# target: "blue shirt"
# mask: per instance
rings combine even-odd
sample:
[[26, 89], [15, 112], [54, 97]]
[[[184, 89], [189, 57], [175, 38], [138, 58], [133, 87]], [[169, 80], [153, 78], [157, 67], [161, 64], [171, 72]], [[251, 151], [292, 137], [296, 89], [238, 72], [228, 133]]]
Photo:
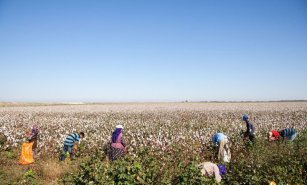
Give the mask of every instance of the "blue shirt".
[[212, 141], [214, 145], [218, 145], [219, 144], [221, 140], [225, 139], [227, 136], [222, 133], [217, 133], [212, 136]]
[[79, 142], [80, 140], [80, 135], [76, 133], [72, 133], [74, 134], [69, 134], [66, 138], [64, 142], [64, 145], [71, 146], [73, 146], [74, 142]]

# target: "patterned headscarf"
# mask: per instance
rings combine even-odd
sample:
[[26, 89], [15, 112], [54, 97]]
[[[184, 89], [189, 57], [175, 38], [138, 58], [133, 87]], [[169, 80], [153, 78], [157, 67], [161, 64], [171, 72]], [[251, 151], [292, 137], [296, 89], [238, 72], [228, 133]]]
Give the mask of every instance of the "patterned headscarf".
[[37, 125], [33, 125], [32, 130], [31, 131], [33, 135], [37, 135], [39, 133], [38, 126]]

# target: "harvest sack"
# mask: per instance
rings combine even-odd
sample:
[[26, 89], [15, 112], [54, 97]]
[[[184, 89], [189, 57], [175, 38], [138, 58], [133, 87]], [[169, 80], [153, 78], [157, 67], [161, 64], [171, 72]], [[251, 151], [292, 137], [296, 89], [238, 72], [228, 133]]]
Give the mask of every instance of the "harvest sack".
[[26, 142], [22, 144], [22, 148], [20, 157], [19, 162], [19, 164], [21, 164], [25, 165], [30, 164], [34, 162], [33, 156], [32, 145], [33, 147], [33, 142]]
[[66, 155], [65, 162], [70, 164], [71, 162], [70, 153], [67, 151], [65, 155]]

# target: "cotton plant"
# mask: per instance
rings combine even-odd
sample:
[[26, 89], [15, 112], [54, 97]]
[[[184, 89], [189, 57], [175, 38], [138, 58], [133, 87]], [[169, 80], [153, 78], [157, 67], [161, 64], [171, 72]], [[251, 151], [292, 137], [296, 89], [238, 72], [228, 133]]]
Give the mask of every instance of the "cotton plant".
[[272, 129], [281, 129], [288, 126], [293, 126], [299, 131], [305, 128], [307, 123], [307, 103], [272, 103], [254, 104], [250, 103], [234, 104], [203, 104], [199, 103], [191, 104], [149, 104], [149, 106], [133, 104], [87, 105], [73, 105], [30, 107], [0, 107], [0, 132], [7, 136], [7, 145], [11, 147], [19, 147], [24, 140], [26, 131], [29, 131], [34, 123], [38, 125], [40, 132], [40, 138], [38, 144], [39, 152], [47, 154], [52, 154], [56, 153], [58, 148], [62, 147], [63, 142], [68, 134], [82, 131], [86, 133], [86, 137], [81, 141], [89, 155], [104, 144], [110, 141], [111, 135], [116, 125], [120, 123], [124, 125], [123, 136], [128, 148], [129, 153], [135, 155], [139, 147], [148, 147], [160, 153], [168, 150], [172, 143], [178, 143], [184, 148], [188, 150], [199, 150], [198, 145], [206, 146], [211, 144], [211, 138], [213, 134], [219, 131], [225, 133], [232, 141], [239, 142], [239, 134], [241, 130], [245, 130], [245, 126], [241, 119], [242, 115], [246, 113], [250, 115], [257, 132], [257, 137], [265, 137], [265, 133]]

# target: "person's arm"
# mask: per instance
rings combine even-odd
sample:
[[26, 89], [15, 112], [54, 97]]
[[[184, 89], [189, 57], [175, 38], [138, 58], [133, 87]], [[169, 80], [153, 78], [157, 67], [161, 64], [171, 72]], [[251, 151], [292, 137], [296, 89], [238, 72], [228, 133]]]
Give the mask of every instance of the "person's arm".
[[121, 144], [125, 147], [126, 147], [126, 144], [122, 138]]
[[78, 142], [74, 142], [73, 147], [73, 152], [76, 153], [78, 149]]
[[75, 137], [75, 141], [73, 145], [73, 149], [75, 153], [78, 149], [78, 147], [80, 140], [80, 136], [77, 134]]
[[269, 141], [275, 141], [276, 140], [274, 136], [270, 137], [269, 136]]

